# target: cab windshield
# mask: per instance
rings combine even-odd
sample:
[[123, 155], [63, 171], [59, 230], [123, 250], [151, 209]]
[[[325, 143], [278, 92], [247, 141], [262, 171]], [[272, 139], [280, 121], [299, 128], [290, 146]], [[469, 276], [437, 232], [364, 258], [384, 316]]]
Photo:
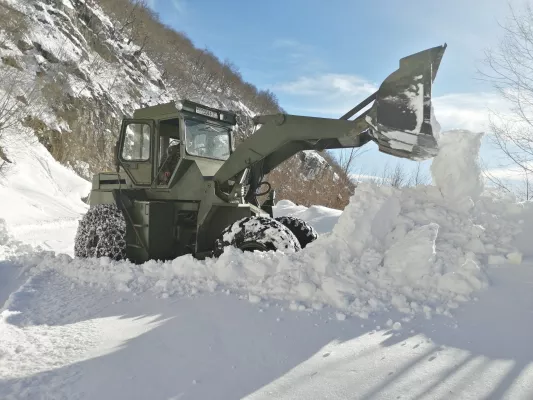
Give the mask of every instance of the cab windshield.
[[191, 155], [204, 157], [222, 160], [226, 160], [230, 154], [230, 131], [229, 127], [223, 126], [200, 120], [194, 119], [185, 119], [186, 130], [185, 134], [186, 142], [186, 152]]

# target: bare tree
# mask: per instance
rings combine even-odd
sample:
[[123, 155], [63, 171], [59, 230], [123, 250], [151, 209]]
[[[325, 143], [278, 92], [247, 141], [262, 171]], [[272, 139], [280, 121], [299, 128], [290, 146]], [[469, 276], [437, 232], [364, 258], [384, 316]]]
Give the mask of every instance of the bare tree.
[[0, 138], [2, 138], [2, 134], [8, 129], [13, 127], [18, 124], [25, 115], [35, 104], [39, 96], [39, 90], [40, 86], [38, 80], [32, 79], [26, 74], [16, 68], [10, 67], [0, 67], [0, 81], [2, 84], [0, 91]]
[[27, 24], [28, 22], [25, 15], [8, 4], [0, 3], [0, 47], [4, 47], [6, 43], [6, 39], [17, 40], [27, 31]]
[[353, 148], [343, 149], [339, 151], [337, 156], [335, 157], [337, 161], [340, 168], [344, 175], [350, 175], [355, 165], [356, 159], [369, 150], [361, 147], [356, 147], [358, 148]]
[[353, 193], [353, 189], [356, 185], [346, 185], [338, 178], [339, 176], [331, 166], [317, 169], [313, 171], [308, 171], [302, 163], [298, 156], [294, 156], [286, 161], [269, 174], [267, 179], [276, 190], [278, 199], [287, 199], [304, 206], [319, 205], [323, 205], [330, 208], [343, 209], [348, 204], [350, 197]]
[[403, 166], [399, 163], [397, 163], [395, 168], [392, 171], [388, 178], [389, 182], [390, 185], [397, 188], [401, 188], [408, 185], [409, 180], [407, 176], [407, 174]]
[[[0, 173], [0, 177], [4, 174], [8, 165], [13, 162], [6, 152], [2, 145], [9, 145], [20, 138], [27, 131], [22, 127], [21, 123], [30, 113], [37, 114], [42, 110], [42, 105], [38, 105], [40, 85], [39, 80], [32, 79], [23, 72], [14, 67], [8, 66], [0, 66]], [[16, 136], [5, 134], [10, 129]]]
[[501, 41], [494, 49], [487, 50], [484, 62], [485, 69], [478, 71], [483, 79], [489, 81], [500, 94], [510, 105], [510, 113], [500, 113], [490, 109], [490, 121], [489, 126], [492, 134], [488, 136], [492, 143], [501, 153], [506, 161], [505, 166], [518, 169], [524, 187], [518, 188], [502, 178], [497, 178], [485, 169], [485, 176], [489, 182], [499, 188], [517, 194], [520, 198], [530, 199], [529, 182], [533, 169], [533, 11], [530, 4], [526, 4], [519, 14], [510, 4], [510, 16], [504, 24], [500, 24], [503, 34]]
[[422, 164], [421, 162], [417, 162], [415, 169], [413, 169], [408, 179], [407, 186], [412, 186], [427, 185], [429, 184], [431, 180], [427, 173], [424, 173], [422, 169]]
[[380, 170], [374, 168], [372, 171], [368, 172], [363, 169], [359, 170], [355, 177], [359, 176], [359, 180], [379, 186], [391, 186], [400, 189], [402, 188], [423, 185], [428, 185], [431, 181], [429, 175], [422, 170], [422, 165], [419, 161], [415, 168], [410, 171], [403, 165], [399, 162], [392, 168], [387, 161]]
[[0, 145], [0, 177], [3, 177], [8, 164], [11, 164], [11, 160], [9, 158], [5, 153], [2, 147]]

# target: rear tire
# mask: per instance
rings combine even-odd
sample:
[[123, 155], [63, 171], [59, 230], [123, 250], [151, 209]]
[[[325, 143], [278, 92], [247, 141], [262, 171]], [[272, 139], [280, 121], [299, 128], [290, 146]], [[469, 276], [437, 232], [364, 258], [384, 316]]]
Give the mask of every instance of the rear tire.
[[272, 218], [259, 216], [244, 218], [234, 223], [226, 228], [215, 242], [214, 256], [219, 257], [227, 246], [237, 247], [243, 251], [271, 251], [296, 252], [302, 250], [299, 242], [292, 232], [281, 223]]
[[296, 236], [303, 250], [306, 246], [318, 238], [318, 234], [314, 228], [305, 221], [295, 217], [287, 216], [277, 217], [276, 220], [281, 223], [290, 230]]
[[126, 223], [123, 215], [116, 205], [112, 204], [99, 204], [90, 208], [79, 223], [75, 239], [74, 253], [75, 257], [82, 258], [108, 257], [114, 260], [121, 260], [126, 258]]

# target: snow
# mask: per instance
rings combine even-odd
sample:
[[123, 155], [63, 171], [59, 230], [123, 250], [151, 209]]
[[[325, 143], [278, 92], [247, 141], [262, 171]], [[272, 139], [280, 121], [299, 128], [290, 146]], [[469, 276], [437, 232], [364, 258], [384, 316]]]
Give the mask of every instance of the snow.
[[[166, 262], [151, 261], [139, 266], [123, 261], [72, 259], [72, 251], [77, 222], [88, 208], [83, 201], [91, 185], [55, 161], [41, 144], [20, 138], [15, 131], [7, 132], [2, 143], [14, 161], [0, 187], [0, 348], [0, 398], [209, 399], [405, 398], [409, 399], [482, 398], [532, 399], [533, 395], [533, 348], [531, 344], [533, 293], [533, 273], [531, 237], [532, 206], [484, 189], [477, 161], [481, 134], [464, 131], [442, 132], [432, 113], [432, 124], [440, 151], [431, 166], [434, 185], [400, 189], [361, 183], [344, 211], [317, 206], [304, 207], [282, 199], [274, 209], [275, 216], [289, 215], [303, 218], [322, 236], [300, 252], [245, 253], [229, 248], [220, 258], [199, 261], [187, 256]], [[89, 78], [89, 86], [69, 75], [67, 90], [79, 96], [109, 96], [118, 110], [129, 111], [135, 103], [121, 85], [140, 80], [142, 101], [169, 99], [150, 82], [161, 77], [144, 54], [139, 58], [146, 71], [135, 69], [123, 57], [137, 49], [111, 40], [107, 42], [123, 62], [118, 70], [89, 49], [75, 23], [67, 26], [74, 40], [55, 27], [66, 22], [17, 0], [9, 3], [50, 23], [35, 22], [27, 40], [38, 42], [57, 58], [76, 63]], [[41, 3], [43, 8], [70, 18], [74, 1], [63, 0], [55, 5]], [[33, 73], [39, 63], [48, 66], [46, 58], [34, 51], [20, 61]], [[68, 126], [46, 109], [40, 118], [53, 128], [69, 132]], [[106, 28], [113, 24], [97, 7], [92, 11]], [[389, 133], [399, 147], [413, 139]], [[22, 55], [11, 42], [1, 53]], [[322, 163], [317, 153], [305, 153], [306, 157]], [[239, 102], [238, 107], [250, 114], [254, 113]]]
[[441, 316], [429, 322], [422, 318], [400, 323], [398, 314], [386, 313], [362, 324], [358, 317], [343, 318], [341, 314], [328, 311], [293, 311], [282, 303], [251, 303], [221, 292], [168, 299], [158, 299], [149, 295], [135, 296], [77, 282], [56, 271], [33, 275], [11, 295], [0, 320], [2, 360], [0, 364], [0, 395], [4, 398], [98, 398], [102, 399], [181, 398], [203, 399], [207, 398], [288, 399], [328, 398], [336, 399], [369, 398], [445, 399], [451, 397], [469, 399], [485, 398], [528, 399], [533, 395], [533, 350], [530, 345], [531, 322], [524, 317], [533, 303], [529, 281], [533, 280], [533, 268], [520, 265], [492, 271], [493, 288], [459, 310], [453, 319]]
[[[188, 256], [164, 263], [152, 261], [140, 266], [125, 262], [78, 260], [61, 253], [71, 245], [78, 219], [86, 207], [79, 198], [85, 195], [89, 184], [55, 162], [36, 144], [10, 171], [1, 196], [3, 217], [8, 223], [0, 223], [1, 295], [5, 302], [0, 322], [2, 359], [0, 369], [2, 398], [33, 398], [37, 396], [95, 398], [144, 398], [154, 396], [153, 387], [162, 398], [309, 398], [361, 396], [383, 398], [445, 398], [451, 392], [462, 398], [529, 398], [533, 393], [533, 351], [529, 345], [530, 322], [523, 318], [533, 303], [529, 282], [533, 281], [533, 269], [512, 244], [529, 216], [527, 207], [480, 193], [475, 163], [480, 135], [455, 131], [442, 134], [441, 152], [433, 162], [432, 172], [437, 185], [401, 190], [362, 183], [344, 211], [315, 206], [307, 208], [282, 199], [275, 208], [275, 215], [293, 215], [305, 219], [323, 235], [300, 253], [244, 253], [229, 249], [217, 260], [197, 261]], [[41, 245], [39, 250], [25, 243]], [[504, 347], [501, 338], [510, 338]]]
[[[86, 181], [67, 168], [55, 161], [49, 152], [38, 142], [25, 140], [8, 130], [0, 144], [9, 143], [9, 156], [14, 162], [8, 166], [7, 179], [0, 182], [0, 197], [1, 201], [0, 218], [4, 220], [12, 230], [17, 231], [35, 233], [41, 225], [50, 224], [62, 226], [72, 226], [89, 207], [81, 200], [88, 195], [91, 185]], [[57, 240], [57, 238], [46, 238], [47, 232], [43, 232], [43, 236], [36, 237], [38, 243], [44, 243], [39, 239]]]
[[[424, 83], [419, 83], [415, 85], [415, 91], [411, 87], [410, 90], [405, 92], [406, 97], [410, 100], [410, 106], [411, 110], [415, 113], [417, 123], [415, 129], [410, 132], [417, 134], [419, 133], [424, 119], [423, 117], [424, 101]], [[416, 80], [420, 80], [424, 77], [419, 75], [419, 79], [414, 78]]]
[[0, 297], [4, 305], [0, 319], [0, 380], [1, 398], [199, 398], [398, 398], [480, 398], [529, 399], [533, 394], [533, 350], [530, 345], [533, 265], [523, 254], [532, 207], [481, 190], [476, 177], [479, 134], [455, 131], [442, 133], [441, 152], [433, 161], [432, 174], [437, 185], [400, 189], [361, 183], [346, 210], [299, 206], [284, 199], [275, 206], [275, 216], [291, 215], [303, 218], [322, 234], [320, 238], [298, 253], [244, 253], [230, 248], [218, 259], [198, 261], [188, 256], [163, 263], [151, 261], [142, 265], [106, 260], [82, 260], [71, 258], [76, 222], [88, 207], [80, 199], [87, 194], [88, 183], [54, 161], [39, 143], [21, 150], [1, 190], [0, 209], [0, 265]]
[[457, 207], [462, 207], [462, 203], [467, 202], [466, 207], [471, 206], [480, 196], [484, 189], [481, 171], [478, 161], [478, 153], [470, 151], [472, 149], [479, 148], [481, 144], [482, 133], [473, 134], [467, 131], [461, 130], [455, 130], [447, 132], [442, 136], [439, 145], [439, 156], [435, 158], [431, 165], [431, 169], [433, 180], [440, 190], [444, 198], [450, 203]]
[[293, 216], [304, 220], [310, 224], [319, 234], [331, 232], [338, 220], [343, 211], [320, 206], [310, 206], [312, 207], [299, 206], [288, 200], [281, 200], [278, 201], [274, 210], [274, 217]]

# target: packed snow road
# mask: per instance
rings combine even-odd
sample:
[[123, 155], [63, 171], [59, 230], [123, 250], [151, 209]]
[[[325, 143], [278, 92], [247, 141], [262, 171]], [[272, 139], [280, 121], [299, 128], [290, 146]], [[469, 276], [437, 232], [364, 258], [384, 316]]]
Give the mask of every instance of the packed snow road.
[[[404, 323], [400, 312], [384, 312], [366, 319], [339, 314], [333, 308], [298, 310], [286, 301], [260, 300], [253, 296], [219, 290], [208, 293], [184, 293], [177, 297], [140, 293], [117, 292], [97, 284], [85, 283], [51, 269], [28, 275], [18, 276], [25, 269], [9, 260], [0, 262], [1, 301], [5, 301], [0, 323], [0, 399], [238, 399], [296, 399], [321, 398], [344, 399], [478, 399], [482, 398], [529, 399], [533, 396], [533, 347], [531, 341], [533, 306], [533, 264], [505, 265], [489, 268], [490, 288], [480, 294], [478, 300], [457, 309], [453, 316], [416, 317]], [[30, 265], [38, 260], [27, 260]]]

